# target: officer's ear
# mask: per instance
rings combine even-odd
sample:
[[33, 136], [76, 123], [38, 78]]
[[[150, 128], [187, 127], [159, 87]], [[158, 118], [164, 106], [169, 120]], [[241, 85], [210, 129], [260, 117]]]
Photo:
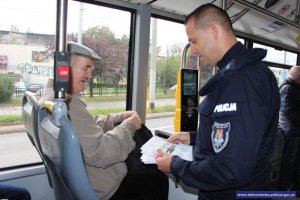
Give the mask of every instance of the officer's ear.
[[215, 40], [217, 40], [218, 36], [220, 32], [219, 27], [215, 24], [208, 24], [206, 30], [209, 35], [209, 37], [210, 37]]

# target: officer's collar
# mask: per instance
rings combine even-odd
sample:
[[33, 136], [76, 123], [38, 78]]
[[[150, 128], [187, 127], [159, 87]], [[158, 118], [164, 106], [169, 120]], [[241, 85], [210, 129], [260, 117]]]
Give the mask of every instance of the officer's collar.
[[261, 61], [266, 55], [266, 50], [256, 48], [247, 50], [240, 42], [238, 42], [234, 45], [233, 45], [218, 63], [220, 69], [219, 70], [201, 89], [199, 93], [200, 97], [208, 94], [213, 87], [214, 84], [221, 78], [237, 72], [238, 71], [242, 68], [252, 66]]
[[205, 96], [210, 91], [212, 87], [220, 78], [230, 74], [233, 73], [236, 69], [235, 63], [236, 63], [234, 58], [238, 55], [238, 54], [243, 52], [245, 48], [242, 43], [238, 42], [232, 46], [225, 54], [221, 60], [217, 63], [217, 65], [219, 69], [217, 73], [210, 79], [208, 81], [200, 90], [199, 93], [200, 96]]
[[238, 53], [241, 53], [242, 49], [244, 49], [245, 48], [241, 42], [236, 42], [225, 54], [221, 60], [217, 63], [218, 68], [221, 69], [227, 65]]

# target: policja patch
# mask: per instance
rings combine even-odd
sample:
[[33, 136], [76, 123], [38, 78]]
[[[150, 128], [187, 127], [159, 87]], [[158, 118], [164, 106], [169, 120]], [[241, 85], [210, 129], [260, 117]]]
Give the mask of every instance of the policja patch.
[[226, 146], [228, 142], [229, 138], [230, 126], [230, 122], [224, 123], [221, 124], [221, 123], [214, 122], [213, 126], [212, 127], [211, 139], [213, 148], [215, 153], [218, 153], [223, 150]]

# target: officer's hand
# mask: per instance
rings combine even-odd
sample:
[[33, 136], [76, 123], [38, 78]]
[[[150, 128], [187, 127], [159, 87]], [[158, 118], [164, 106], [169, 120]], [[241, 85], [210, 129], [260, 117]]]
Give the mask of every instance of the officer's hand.
[[179, 133], [175, 133], [168, 138], [167, 141], [173, 143], [179, 143], [186, 144], [190, 144], [190, 136], [189, 132], [177, 132]]
[[134, 125], [136, 129], [140, 129], [141, 127], [141, 123], [142, 123], [140, 118], [137, 114], [133, 114], [133, 115], [127, 118], [126, 121], [128, 121]]
[[126, 111], [122, 113], [123, 117], [124, 120], [132, 116], [133, 115], [137, 115], [136, 111]]
[[159, 170], [161, 170], [163, 172], [170, 172], [171, 161], [173, 156], [172, 154], [163, 152], [161, 149], [158, 149], [155, 154], [156, 162], [157, 165]]

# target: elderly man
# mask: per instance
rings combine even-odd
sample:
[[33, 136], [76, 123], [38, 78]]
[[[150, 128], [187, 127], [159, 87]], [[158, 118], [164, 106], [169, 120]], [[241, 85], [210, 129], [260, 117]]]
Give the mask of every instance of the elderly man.
[[[70, 81], [68, 94], [66, 96], [66, 100], [69, 118], [79, 137], [85, 163], [91, 184], [101, 199], [120, 199], [124, 200], [141, 199], [145, 198], [166, 200], [168, 197], [168, 178], [158, 170], [154, 168], [144, 169], [146, 172], [127, 172], [127, 167], [125, 161], [130, 152], [135, 148], [135, 142], [133, 138], [136, 131], [141, 128], [141, 120], [135, 111], [127, 111], [117, 114], [110, 114], [105, 117], [96, 116], [95, 120], [89, 113], [86, 108], [87, 104], [82, 100], [79, 93], [83, 91], [88, 80], [92, 78], [92, 73], [95, 62], [100, 60], [99, 56], [92, 50], [82, 45], [74, 43], [68, 43], [68, 49], [70, 56]], [[53, 100], [54, 96], [53, 85], [53, 80], [48, 81], [47, 88], [39, 101], [42, 102], [46, 100]], [[114, 125], [120, 123], [117, 127]]]

